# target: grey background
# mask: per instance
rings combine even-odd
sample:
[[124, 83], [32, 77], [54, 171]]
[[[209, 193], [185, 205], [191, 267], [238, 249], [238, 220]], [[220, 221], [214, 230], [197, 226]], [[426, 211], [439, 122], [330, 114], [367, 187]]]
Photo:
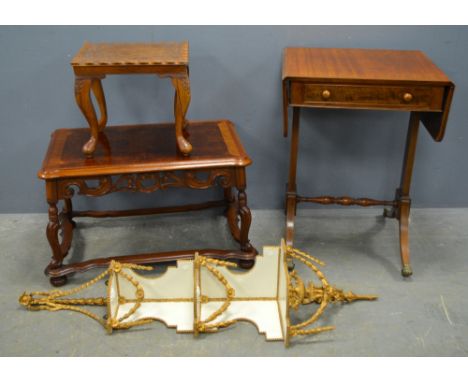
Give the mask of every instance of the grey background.
[[[252, 208], [282, 208], [288, 163], [289, 140], [283, 138], [281, 131], [281, 50], [287, 46], [347, 47], [423, 50], [457, 85], [445, 140], [437, 145], [422, 128], [418, 145], [413, 181], [413, 205], [417, 207], [468, 207], [466, 192], [468, 188], [466, 137], [465, 123], [468, 119], [467, 101], [468, 27], [226, 27], [139, 26], [135, 27], [0, 27], [0, 34], [0, 212], [45, 212], [44, 185], [36, 176], [47, 147], [50, 134], [56, 128], [87, 126], [75, 103], [73, 92], [73, 76], [69, 61], [85, 40], [96, 41], [134, 41], [189, 40], [192, 98], [188, 119], [231, 119], [237, 126], [239, 135], [254, 162], [248, 171], [248, 187], [249, 203]], [[302, 113], [301, 147], [298, 185], [300, 194], [327, 194], [392, 198], [399, 179], [408, 114], [399, 112], [311, 110]], [[162, 122], [172, 119], [172, 91], [169, 81], [150, 76], [108, 76], [104, 82], [110, 116], [109, 124]], [[89, 198], [75, 198], [79, 208], [125, 208], [167, 204], [181, 199], [181, 192], [194, 200], [206, 198], [206, 192], [177, 190], [169, 193], [160, 192], [149, 195], [115, 194], [96, 201]]]

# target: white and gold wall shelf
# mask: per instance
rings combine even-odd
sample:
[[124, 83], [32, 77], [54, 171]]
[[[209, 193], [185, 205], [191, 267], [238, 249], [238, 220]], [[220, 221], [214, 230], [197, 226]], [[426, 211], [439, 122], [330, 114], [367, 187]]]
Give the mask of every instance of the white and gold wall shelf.
[[[257, 256], [254, 268], [249, 271], [237, 271], [233, 269], [237, 264], [197, 255], [191, 260], [178, 260], [176, 266], [169, 266], [164, 274], [150, 277], [142, 275], [140, 271], [148, 271], [149, 267], [112, 261], [107, 270], [92, 280], [74, 289], [26, 293], [18, 301], [29, 310], [70, 310], [82, 313], [101, 323], [110, 333], [115, 329], [126, 329], [158, 320], [180, 332], [189, 332], [196, 336], [200, 333], [215, 332], [242, 320], [253, 323], [266, 339], [282, 341], [288, 346], [291, 337], [318, 333], [334, 329], [331, 325], [310, 328], [324, 312], [330, 302], [351, 302], [357, 300], [374, 300], [376, 296], [361, 296], [332, 287], [318, 267], [324, 263], [300, 250], [289, 247], [282, 241], [280, 246], [265, 246], [262, 255]], [[301, 261], [319, 281], [317, 285], [310, 281], [307, 286], [297, 272], [288, 270], [288, 259]], [[71, 297], [107, 278], [107, 297], [89, 298]], [[291, 325], [291, 313], [303, 304], [317, 303], [316, 311], [305, 321]], [[85, 305], [97, 305], [106, 307], [107, 312], [104, 317], [84, 308]]]

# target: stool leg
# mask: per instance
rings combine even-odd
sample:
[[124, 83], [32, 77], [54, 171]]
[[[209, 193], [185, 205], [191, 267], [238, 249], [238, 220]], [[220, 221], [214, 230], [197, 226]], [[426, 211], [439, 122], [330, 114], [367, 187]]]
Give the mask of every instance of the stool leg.
[[293, 246], [294, 230], [294, 221], [296, 213], [297, 196], [296, 187], [296, 176], [298, 152], [299, 136], [299, 126], [300, 108], [294, 106], [293, 111], [293, 117], [292, 132], [290, 154], [289, 173], [286, 196], [286, 245]]
[[406, 143], [402, 172], [400, 186], [396, 193], [396, 200], [398, 204], [397, 208], [394, 212], [395, 217], [399, 220], [400, 242], [400, 250], [402, 266], [402, 275], [405, 277], [411, 276], [413, 272], [410, 263], [409, 236], [409, 220], [411, 200], [409, 195], [413, 168], [414, 164], [420, 119], [420, 115], [416, 112], [412, 112], [410, 118]]
[[90, 91], [94, 80], [90, 78], [85, 78], [77, 77], [75, 80], [75, 98], [78, 105], [88, 123], [90, 129], [91, 137], [85, 144], [82, 149], [83, 153], [88, 157], [92, 157], [97, 145], [99, 130], [100, 130], [95, 111], [90, 95]]
[[192, 146], [184, 135], [184, 130], [187, 122], [185, 118], [189, 105], [191, 96], [190, 93], [190, 84], [188, 75], [181, 78], [172, 78], [172, 83], [175, 89], [174, 104], [175, 126], [175, 132], [177, 145], [180, 152], [184, 155], [189, 155], [192, 150]]
[[98, 124], [98, 128], [100, 132], [104, 129], [107, 123], [107, 109], [105, 97], [101, 81], [100, 79], [93, 79], [92, 82], [92, 90], [94, 94], [100, 110], [100, 118]]

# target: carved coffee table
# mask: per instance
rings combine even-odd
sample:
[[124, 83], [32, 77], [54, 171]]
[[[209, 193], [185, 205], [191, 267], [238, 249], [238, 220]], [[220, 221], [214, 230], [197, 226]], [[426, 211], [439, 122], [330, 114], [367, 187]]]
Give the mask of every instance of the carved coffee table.
[[[189, 155], [192, 150], [192, 146], [184, 134], [185, 118], [190, 102], [189, 61], [189, 47], [188, 42], [142, 43], [92, 43], [86, 42], [71, 62], [75, 75], [75, 96], [77, 104], [84, 115], [89, 125], [91, 136], [83, 145], [83, 152], [87, 157], [92, 157], [97, 145], [99, 133], [105, 128], [107, 121], [107, 108], [101, 81], [106, 75], [129, 74], [155, 74], [161, 77], [170, 77], [175, 90], [174, 103], [176, 145], [183, 155]], [[90, 95], [93, 92], [100, 110], [100, 116], [99, 121]]]
[[[46, 233], [52, 252], [52, 258], [45, 271], [53, 285], [58, 286], [65, 284], [69, 274], [108, 265], [111, 259], [141, 264], [171, 261], [183, 258], [193, 258], [195, 250], [202, 254], [223, 259], [237, 259], [242, 267], [249, 268], [253, 266], [257, 252], [249, 241], [248, 235], [251, 222], [251, 214], [247, 205], [245, 168], [251, 163], [240, 142], [232, 123], [228, 121], [211, 121], [207, 122], [189, 122], [186, 129], [194, 148], [190, 157], [181, 156], [175, 145], [174, 123], [163, 124], [109, 127], [98, 135], [98, 143], [93, 158], [85, 158], [81, 152], [81, 145], [88, 140], [88, 129], [58, 129], [53, 133], [47, 153], [38, 176], [45, 181], [49, 220]], [[240, 250], [225, 250], [201, 249], [162, 253], [155, 253], [95, 259], [73, 264], [64, 265], [63, 261], [70, 249], [75, 225], [73, 218], [86, 216], [97, 218], [142, 215], [188, 211], [225, 206], [229, 228], [235, 240], [240, 243]], [[197, 189], [206, 189], [218, 185], [224, 189], [224, 199], [197, 204], [119, 211], [73, 211], [72, 198], [75, 193], [95, 197], [121, 191], [142, 192], [148, 193], [178, 187]], [[60, 200], [64, 203], [61, 213], [58, 207]], [[237, 195], [232, 191], [237, 188]]]

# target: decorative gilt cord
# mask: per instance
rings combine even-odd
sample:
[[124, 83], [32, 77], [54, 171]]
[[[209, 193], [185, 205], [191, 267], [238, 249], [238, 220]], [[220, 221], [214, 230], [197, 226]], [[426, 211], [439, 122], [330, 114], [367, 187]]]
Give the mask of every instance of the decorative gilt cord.
[[[236, 263], [214, 259], [203, 256], [197, 256], [194, 261], [198, 263], [199, 266], [203, 266], [219, 280], [224, 286], [226, 290], [226, 298], [222, 305], [207, 318], [201, 321], [195, 322], [196, 329], [195, 332], [212, 332], [216, 331], [220, 328], [225, 328], [237, 322], [236, 320], [223, 321], [216, 323], [210, 323], [217, 318], [227, 310], [232, 300], [235, 296], [235, 291], [219, 270], [209, 264], [220, 266], [226, 266], [237, 267]], [[202, 295], [200, 298], [200, 303], [208, 303], [211, 299], [207, 296]]]
[[[120, 263], [116, 261], [111, 261], [109, 268], [93, 279], [75, 288], [66, 291], [54, 290], [47, 292], [34, 292], [28, 293], [24, 292], [19, 299], [19, 303], [28, 309], [33, 311], [44, 310], [52, 311], [65, 310], [75, 311], [83, 314], [97, 321], [102, 325], [110, 332], [114, 329], [125, 329], [133, 326], [146, 324], [152, 321], [147, 319], [126, 323], [121, 322], [129, 317], [141, 306], [141, 302], [144, 298], [144, 292], [141, 286], [130, 276], [123, 272], [123, 269], [151, 270], [152, 267], [132, 264]], [[134, 305], [129, 312], [117, 320], [108, 313], [107, 321], [92, 312], [75, 305], [88, 306], [107, 306], [109, 310], [110, 303], [109, 297], [85, 298], [78, 298], [68, 299], [64, 297], [81, 292], [95, 284], [106, 276], [113, 272], [116, 278], [118, 273], [125, 278], [135, 286], [136, 290], [135, 295], [136, 299]]]

